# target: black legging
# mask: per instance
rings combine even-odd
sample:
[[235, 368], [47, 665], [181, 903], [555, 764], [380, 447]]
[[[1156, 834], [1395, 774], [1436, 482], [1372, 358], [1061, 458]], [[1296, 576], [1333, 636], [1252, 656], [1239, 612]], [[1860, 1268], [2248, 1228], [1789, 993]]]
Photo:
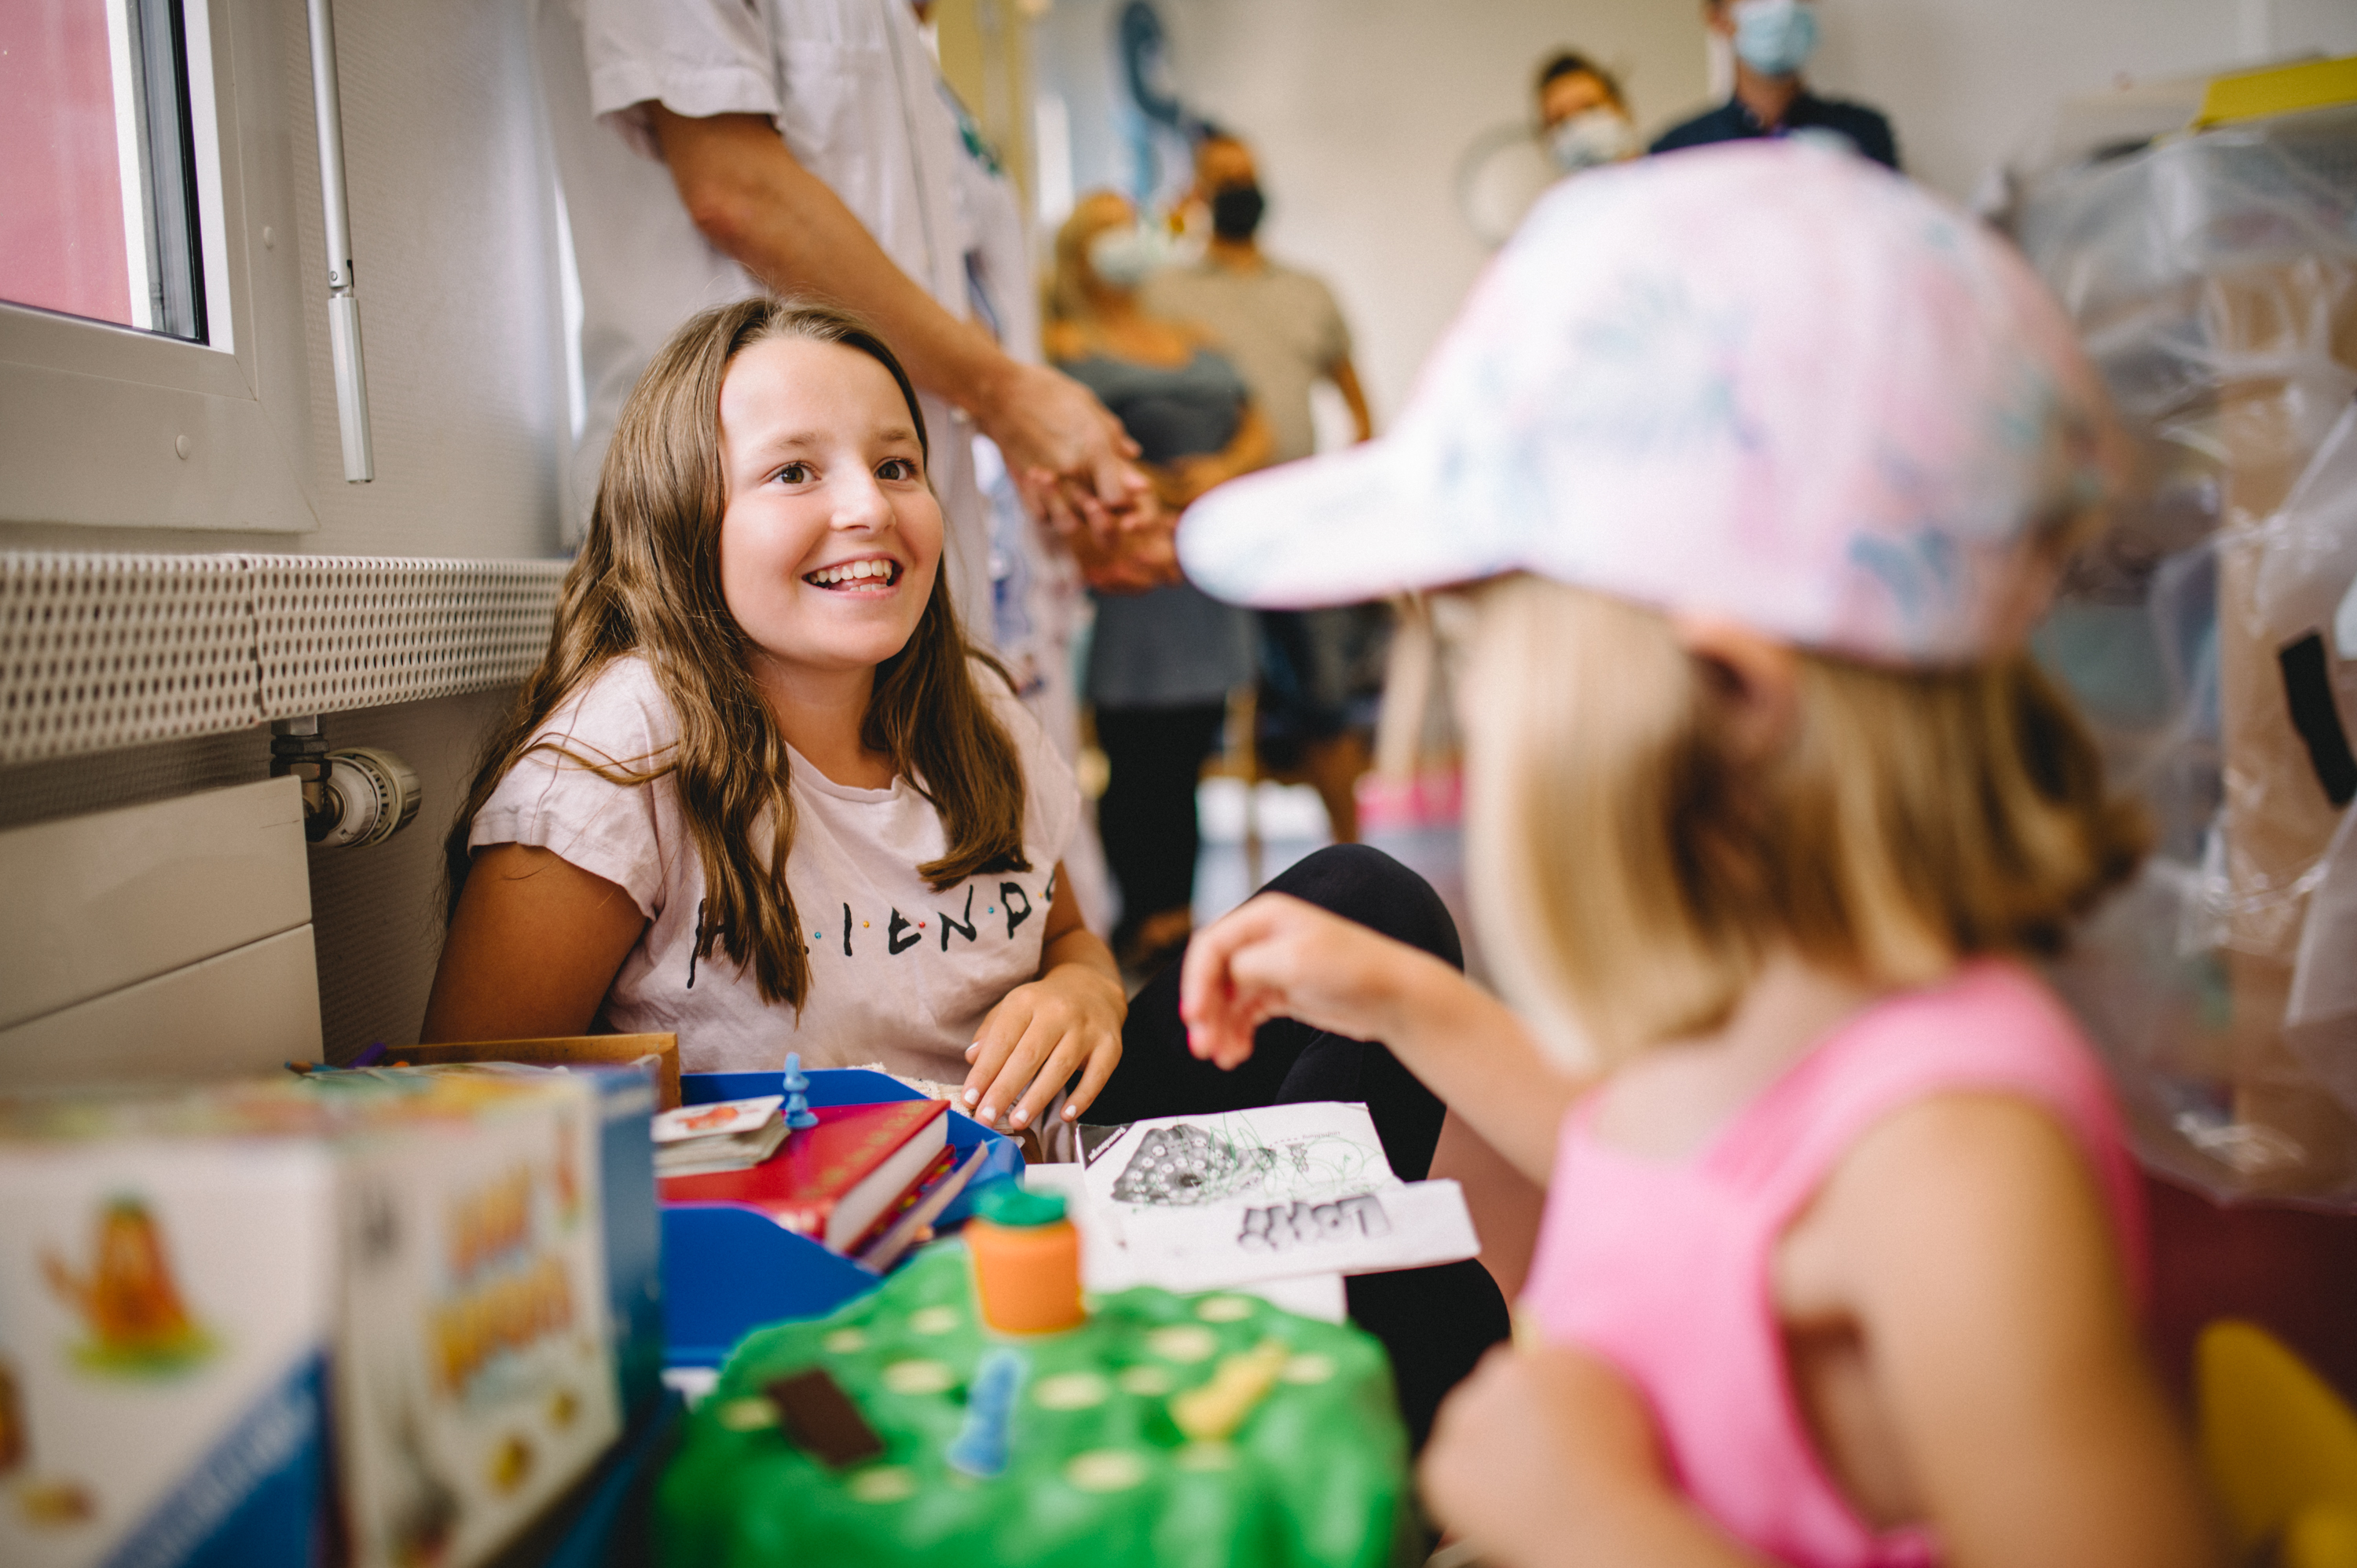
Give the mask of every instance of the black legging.
[[1172, 707], [1095, 709], [1096, 738], [1109, 763], [1108, 783], [1098, 805], [1099, 826], [1109, 868], [1122, 894], [1123, 914], [1114, 945], [1121, 950], [1143, 922], [1158, 912], [1189, 907], [1200, 845], [1195, 793], [1201, 767], [1218, 742], [1226, 714], [1223, 703]]
[[[1085, 1119], [1112, 1124], [1158, 1116], [1225, 1112], [1279, 1103], [1329, 1100], [1365, 1102], [1394, 1172], [1410, 1181], [1427, 1176], [1446, 1107], [1383, 1046], [1327, 1034], [1289, 1019], [1272, 1020], [1256, 1032], [1253, 1057], [1231, 1072], [1190, 1055], [1178, 1011], [1178, 964], [1172, 962], [1134, 999], [1124, 1033], [1124, 1058]], [[1386, 1345], [1412, 1443], [1420, 1450], [1441, 1399], [1511, 1327], [1506, 1304], [1489, 1273], [1476, 1259], [1457, 1263], [1351, 1277], [1345, 1282], [1351, 1316]], [[1363, 844], [1342, 844], [1319, 850], [1270, 881], [1266, 889], [1287, 893], [1462, 967], [1462, 949], [1451, 917], [1433, 888], [1390, 856]]]

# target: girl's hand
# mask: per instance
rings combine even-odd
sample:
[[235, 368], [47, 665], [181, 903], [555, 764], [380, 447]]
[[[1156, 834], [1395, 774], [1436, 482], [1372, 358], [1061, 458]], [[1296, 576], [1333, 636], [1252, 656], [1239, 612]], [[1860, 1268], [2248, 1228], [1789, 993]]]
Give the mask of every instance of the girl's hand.
[[1192, 1055], [1230, 1071], [1250, 1058], [1257, 1027], [1279, 1016], [1351, 1039], [1379, 1042], [1488, 1144], [1532, 1180], [1544, 1185], [1552, 1168], [1561, 1116], [1591, 1080], [1553, 1063], [1514, 1014], [1442, 959], [1282, 893], [1264, 892], [1192, 938], [1181, 967], [1179, 1009]]
[[1287, 895], [1264, 892], [1193, 938], [1184, 956], [1179, 1006], [1192, 1054], [1231, 1070], [1249, 1058], [1258, 1026], [1280, 1015], [1347, 1037], [1394, 1042], [1399, 1000], [1410, 983], [1435, 969], [1461, 985], [1454, 971], [1436, 958]]
[[1012, 990], [989, 1015], [967, 1055], [971, 1064], [960, 1107], [985, 1125], [1015, 1132], [1033, 1124], [1076, 1070], [1083, 1076], [1063, 1108], [1063, 1120], [1073, 1122], [1097, 1096], [1120, 1060], [1126, 1002], [1118, 980], [1084, 962], [1065, 962], [1051, 968], [1039, 979]]
[[1753, 1562], [1695, 1516], [1675, 1491], [1658, 1452], [1650, 1412], [1633, 1387], [1609, 1364], [1582, 1350], [1544, 1345], [1531, 1350], [1496, 1348], [1443, 1404], [1418, 1469], [1421, 1490], [1436, 1519], [1479, 1547], [1483, 1562], [1523, 1568], [1541, 1564], [1622, 1566], [1629, 1563], [1731, 1564]]

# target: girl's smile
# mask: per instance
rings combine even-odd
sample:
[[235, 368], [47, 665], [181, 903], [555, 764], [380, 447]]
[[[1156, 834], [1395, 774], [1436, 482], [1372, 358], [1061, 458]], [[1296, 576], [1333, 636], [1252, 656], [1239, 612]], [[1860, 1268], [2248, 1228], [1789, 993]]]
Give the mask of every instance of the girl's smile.
[[889, 589], [897, 585], [904, 571], [899, 563], [887, 556], [867, 556], [838, 563], [803, 575], [803, 580], [816, 586], [846, 593], [873, 594]]

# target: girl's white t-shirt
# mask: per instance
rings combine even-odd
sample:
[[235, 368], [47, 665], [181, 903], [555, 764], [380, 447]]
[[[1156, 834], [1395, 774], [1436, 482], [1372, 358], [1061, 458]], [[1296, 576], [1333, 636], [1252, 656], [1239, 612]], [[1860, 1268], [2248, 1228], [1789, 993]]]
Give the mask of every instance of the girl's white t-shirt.
[[[650, 923], [603, 999], [597, 1026], [617, 1032], [676, 1032], [684, 1071], [777, 1070], [791, 1050], [809, 1067], [880, 1062], [897, 1073], [953, 1082], [964, 1077], [963, 1051], [1005, 993], [1038, 974], [1055, 869], [1080, 822], [1081, 797], [1072, 771], [996, 673], [976, 666], [974, 680], [1016, 746], [1027, 786], [1022, 840], [1029, 871], [981, 873], [938, 893], [914, 869], [946, 851], [941, 817], [906, 777], [879, 790], [836, 785], [791, 750], [788, 784], [797, 820], [786, 875], [810, 951], [812, 984], [802, 1010], [763, 1002], [752, 976], [721, 951], [694, 956], [705, 882], [669, 774], [641, 785], [617, 785], [554, 749], [530, 750], [500, 783], [470, 827], [470, 850], [508, 842], [540, 846], [628, 891]], [[559, 708], [535, 737], [632, 772], [661, 760], [677, 739], [674, 713], [642, 657], [618, 658]], [[756, 855], [768, 854], [767, 823]]]

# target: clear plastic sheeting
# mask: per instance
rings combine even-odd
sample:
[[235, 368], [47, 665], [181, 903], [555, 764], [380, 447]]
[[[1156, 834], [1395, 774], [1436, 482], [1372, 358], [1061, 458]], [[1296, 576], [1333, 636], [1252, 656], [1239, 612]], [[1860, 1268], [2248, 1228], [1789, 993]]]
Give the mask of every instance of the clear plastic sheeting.
[[2141, 449], [2146, 484], [2073, 574], [2037, 646], [2096, 724], [2115, 772], [2150, 801], [2159, 848], [2136, 885], [2101, 912], [2058, 978], [2111, 1056], [2147, 1163], [2220, 1197], [2266, 1196], [2357, 1209], [2357, 111], [2332, 110], [2187, 136], [2050, 170], [2028, 181], [2015, 212], [2016, 237], [2073, 315]]

